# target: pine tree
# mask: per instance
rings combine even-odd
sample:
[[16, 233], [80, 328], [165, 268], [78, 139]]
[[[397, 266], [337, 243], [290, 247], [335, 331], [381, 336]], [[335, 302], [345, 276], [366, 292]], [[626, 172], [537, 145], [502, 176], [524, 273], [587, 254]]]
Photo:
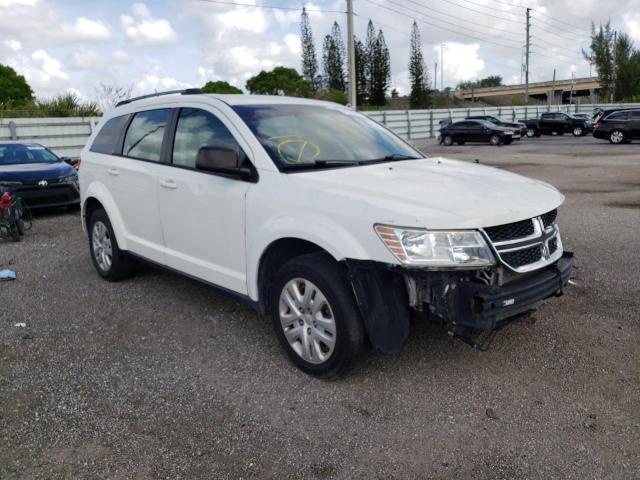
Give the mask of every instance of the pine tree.
[[366, 59], [364, 66], [364, 69], [366, 86], [365, 95], [369, 100], [371, 99], [373, 78], [373, 62], [377, 40], [373, 23], [370, 19], [367, 26], [367, 29], [364, 48]]
[[379, 30], [378, 35], [375, 42], [371, 59], [371, 88], [370, 105], [383, 106], [386, 104], [386, 93], [388, 89], [391, 78], [391, 69], [389, 52], [382, 30]]
[[367, 104], [369, 99], [367, 75], [366, 76], [367, 66], [367, 56], [364, 44], [354, 36], [354, 57], [355, 63], [356, 85], [356, 100], [358, 105], [363, 105]]
[[416, 21], [413, 22], [410, 44], [409, 76], [411, 85], [410, 102], [411, 108], [427, 108], [431, 102], [429, 85], [430, 81], [427, 68], [425, 64], [423, 55], [421, 49], [421, 39], [419, 30]]
[[302, 62], [302, 75], [304, 79], [310, 81], [316, 90], [317, 89], [316, 78], [318, 72], [318, 65], [311, 27], [306, 9], [303, 6], [301, 17], [301, 21], [300, 25], [301, 29], [301, 40]]
[[324, 40], [323, 49], [323, 65], [325, 81], [325, 87], [329, 89], [333, 89], [341, 91], [345, 91], [346, 87], [345, 82], [344, 66], [345, 50], [344, 43], [342, 39], [339, 25], [334, 21], [331, 35], [326, 35]]

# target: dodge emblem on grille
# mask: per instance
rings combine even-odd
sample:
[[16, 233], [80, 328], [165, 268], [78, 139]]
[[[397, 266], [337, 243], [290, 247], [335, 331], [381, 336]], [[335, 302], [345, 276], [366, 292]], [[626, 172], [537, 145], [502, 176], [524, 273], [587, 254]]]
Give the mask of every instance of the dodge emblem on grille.
[[544, 243], [542, 249], [542, 255], [545, 260], [549, 260], [550, 256], [550, 252], [547, 243]]
[[48, 186], [48, 182], [46, 180], [42, 180], [38, 182], [38, 186], [43, 187], [43, 188]]

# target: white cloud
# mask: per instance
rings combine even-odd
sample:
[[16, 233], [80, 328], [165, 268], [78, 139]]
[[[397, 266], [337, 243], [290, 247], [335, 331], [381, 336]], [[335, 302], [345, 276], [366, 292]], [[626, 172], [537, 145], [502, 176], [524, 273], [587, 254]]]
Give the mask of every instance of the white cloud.
[[623, 20], [627, 30], [632, 39], [637, 43], [640, 43], [640, 14], [634, 14], [627, 14], [623, 15]]
[[46, 51], [42, 50], [37, 50], [32, 54], [31, 58], [40, 64], [41, 74], [45, 80], [52, 78], [58, 78], [65, 79], [69, 77], [62, 69], [62, 65], [60, 61], [48, 55]]
[[95, 41], [106, 40], [111, 37], [111, 33], [108, 27], [102, 22], [89, 19], [85, 17], [78, 17], [73, 25], [64, 25], [61, 27], [62, 35], [74, 40], [84, 40]]
[[147, 93], [155, 91], [190, 88], [194, 86], [194, 85], [188, 82], [180, 81], [170, 76], [160, 76], [155, 73], [150, 73], [145, 75], [141, 81], [137, 82], [135, 86], [138, 91]]
[[134, 45], [145, 46], [162, 46], [174, 44], [177, 40], [177, 34], [171, 25], [168, 20], [164, 19], [151, 17], [151, 12], [145, 4], [141, 3], [135, 3], [132, 7], [133, 16], [124, 14], [120, 16], [121, 25], [126, 36]]
[[22, 45], [20, 41], [16, 40], [6, 40], [2, 43], [14, 51], [18, 51], [22, 49]]
[[39, 0], [0, 0], [0, 7], [8, 7], [16, 5], [18, 5], [33, 6], [38, 3]]
[[[444, 48], [444, 67], [445, 85], [454, 85], [461, 81], [467, 80], [478, 77], [485, 67], [485, 62], [478, 55], [480, 44], [466, 44], [450, 42], [446, 44]], [[433, 47], [438, 55], [440, 52], [440, 47]], [[438, 68], [442, 68], [441, 64]]]

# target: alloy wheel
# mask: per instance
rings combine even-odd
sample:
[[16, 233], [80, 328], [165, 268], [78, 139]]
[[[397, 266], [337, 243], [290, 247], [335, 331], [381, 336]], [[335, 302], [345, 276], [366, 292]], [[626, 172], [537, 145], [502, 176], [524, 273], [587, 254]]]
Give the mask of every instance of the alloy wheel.
[[308, 280], [301, 278], [294, 278], [286, 283], [281, 292], [279, 302], [279, 319], [286, 339], [291, 348], [305, 361], [314, 364], [320, 364], [328, 360], [334, 351], [336, 343], [336, 324], [333, 311], [326, 297], [318, 287]]
[[112, 245], [109, 230], [103, 222], [98, 221], [93, 224], [92, 239], [92, 248], [94, 257], [99, 267], [103, 272], [107, 272], [110, 270], [112, 263]]
[[614, 130], [611, 134], [610, 138], [612, 143], [618, 144], [623, 142], [624, 138], [624, 133], [618, 130]]

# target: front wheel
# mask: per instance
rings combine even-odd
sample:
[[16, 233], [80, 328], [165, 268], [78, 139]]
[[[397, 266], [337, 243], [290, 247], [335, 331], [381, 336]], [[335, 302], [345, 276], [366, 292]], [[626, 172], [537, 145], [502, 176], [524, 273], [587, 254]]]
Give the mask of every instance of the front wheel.
[[104, 210], [96, 210], [91, 216], [89, 224], [89, 243], [91, 256], [94, 266], [101, 277], [109, 281], [120, 281], [132, 276], [135, 264], [131, 258], [123, 251], [119, 247], [112, 226], [106, 213]]
[[490, 144], [494, 146], [500, 145], [502, 142], [502, 138], [497, 134], [492, 134], [490, 138]]
[[364, 329], [352, 291], [342, 266], [326, 253], [315, 253], [298, 257], [286, 263], [278, 272], [271, 289], [270, 307], [273, 324], [277, 337], [291, 361], [305, 373], [324, 378], [339, 376], [347, 372], [361, 355], [365, 342]]
[[447, 135], [443, 137], [443, 142], [442, 140], [443, 145], [447, 146], [451, 146], [454, 142], [454, 140], [452, 136], [451, 135]]
[[610, 143], [615, 144], [619, 144], [624, 143], [626, 139], [625, 138], [624, 132], [620, 131], [622, 130], [614, 130], [610, 133], [609, 138]]
[[532, 128], [528, 128], [526, 132], [527, 137], [531, 138], [535, 136], [536, 136], [537, 131], [536, 130]]
[[575, 127], [572, 132], [575, 137], [579, 137], [583, 135], [584, 133], [584, 131], [582, 127]]

